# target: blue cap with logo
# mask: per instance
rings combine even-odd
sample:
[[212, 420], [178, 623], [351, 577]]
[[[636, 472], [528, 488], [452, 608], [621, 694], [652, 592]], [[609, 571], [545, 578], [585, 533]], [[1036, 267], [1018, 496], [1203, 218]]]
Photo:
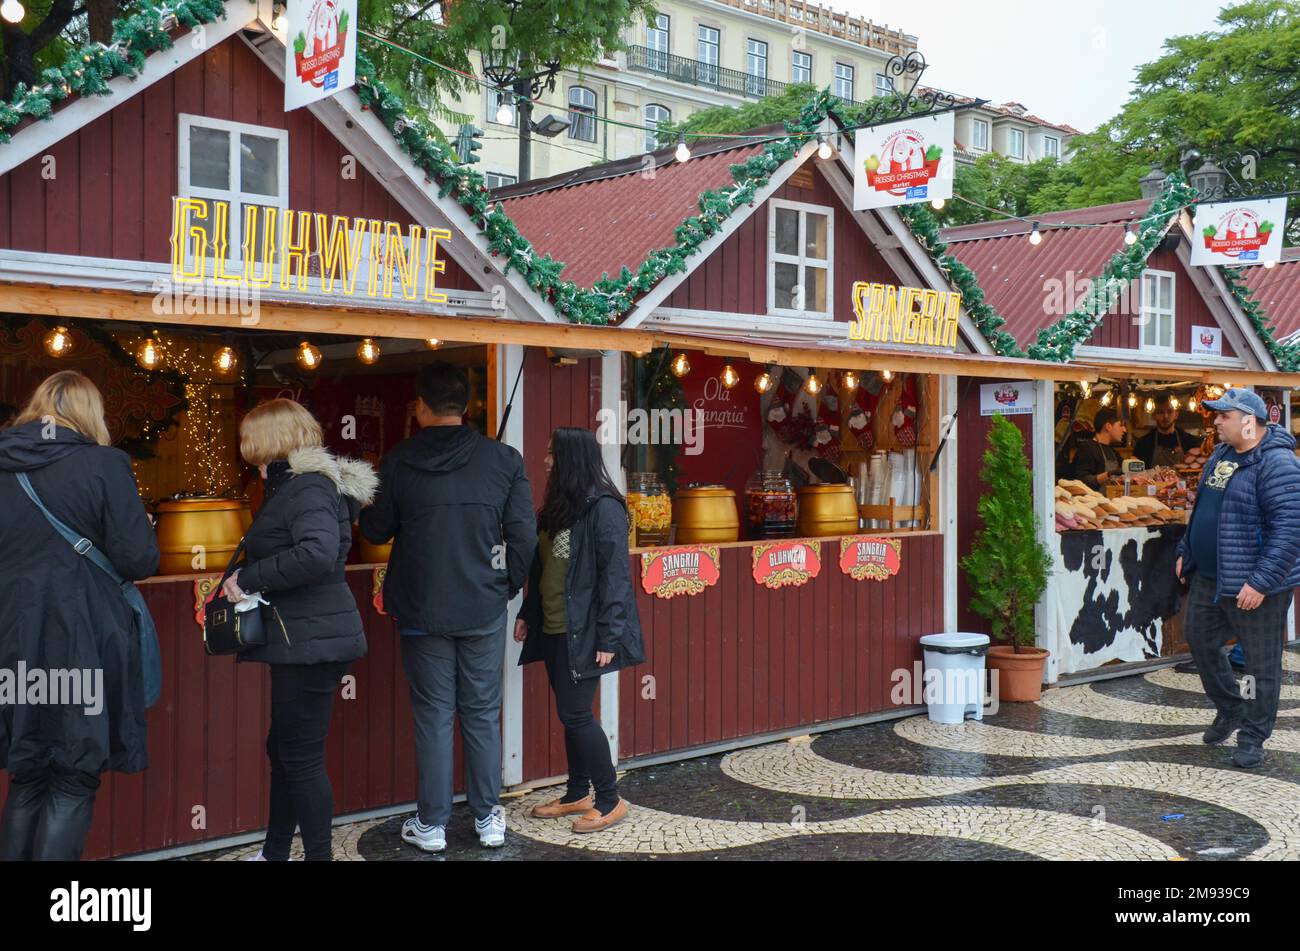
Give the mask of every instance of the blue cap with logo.
[[1231, 388], [1226, 391], [1220, 399], [1203, 401], [1202, 406], [1214, 411], [1238, 410], [1246, 414], [1252, 415], [1267, 423], [1269, 419], [1268, 410], [1263, 400], [1255, 393], [1245, 389]]

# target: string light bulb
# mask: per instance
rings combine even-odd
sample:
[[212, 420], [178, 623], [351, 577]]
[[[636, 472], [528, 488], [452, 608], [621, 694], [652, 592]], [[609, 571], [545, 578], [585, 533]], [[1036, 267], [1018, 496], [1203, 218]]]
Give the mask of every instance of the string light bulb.
[[1198, 407], [1198, 400], [1194, 397], [1188, 401], [1188, 407], [1192, 412], [1196, 412]]
[[1087, 381], [1082, 381], [1080, 385], [1082, 394], [1084, 398], [1090, 398], [1091, 394], [1091, 384]]
[[356, 355], [358, 360], [363, 364], [368, 366], [376, 364], [380, 358], [381, 352], [379, 347], [372, 338], [364, 338], [357, 347]]
[[1032, 246], [1038, 246], [1042, 244], [1043, 237], [1036, 220], [1032, 225], [1032, 229], [1028, 239]]
[[732, 365], [729, 363], [722, 368], [719, 379], [725, 389], [729, 390], [734, 388], [738, 383], [740, 379], [739, 375]]
[[851, 370], [845, 370], [841, 375], [841, 386], [845, 391], [850, 393], [856, 391], [860, 383], [857, 373]]
[[1136, 226], [1125, 230], [1124, 242], [1128, 247], [1136, 244], [1138, 237], [1136, 229]]
[[817, 152], [818, 157], [823, 160], [828, 160], [832, 158], [834, 154], [834, 148], [826, 137], [824, 133], [818, 133], [817, 138], [818, 145]]
[[43, 345], [46, 352], [52, 357], [61, 358], [68, 355], [73, 349], [73, 341], [69, 330], [63, 326], [57, 326], [43, 337]]
[[1276, 265], [1276, 261], [1269, 259], [1264, 262], [1264, 268], [1272, 270]]
[[223, 346], [214, 354], [213, 361], [213, 366], [217, 373], [223, 376], [228, 376], [236, 367], [238, 363], [238, 358], [234, 349], [229, 346]]
[[1113, 400], [1113, 395], [1111, 391], [1108, 391], [1102, 395], [1100, 402], [1103, 407], [1109, 407]]
[[892, 370], [886, 369], [882, 371], [882, 377], [885, 382], [889, 382], [893, 380], [893, 375]]
[[811, 371], [804, 384], [804, 390], [811, 395], [817, 395], [823, 387], [822, 383], [815, 373]]
[[772, 389], [774, 382], [772, 375], [765, 371], [755, 378], [754, 385], [757, 392], [761, 394], [765, 394]]
[[691, 369], [691, 365], [685, 352], [679, 352], [674, 358], [670, 365], [671, 372], [678, 378], [683, 378], [688, 375]]
[[13, 24], [21, 22], [25, 15], [25, 10], [22, 4], [17, 0], [4, 0], [3, 4], [0, 4], [0, 16], [6, 21]]
[[930, 203], [932, 208], [937, 211], [943, 209], [946, 204], [946, 200], [941, 197], [934, 197]]
[[164, 364], [164, 354], [160, 343], [151, 337], [144, 340], [137, 349], [135, 355], [138, 365], [145, 370], [152, 371], [158, 370]]
[[427, 349], [431, 351], [437, 350], [442, 347], [443, 342], [440, 338], [425, 338], [424, 342]]
[[1176, 396], [1170, 398], [1169, 403], [1170, 407], [1175, 411], [1179, 410], [1181, 406], [1180, 400]]
[[1155, 403], [1153, 399], [1149, 397], [1146, 400], [1144, 404], [1144, 410], [1149, 414], [1154, 412], [1155, 407]]
[[305, 340], [300, 343], [296, 358], [298, 364], [303, 370], [313, 371], [319, 368], [322, 357], [320, 349]]
[[503, 93], [500, 98], [495, 117], [498, 124], [507, 125], [514, 125], [514, 110], [508, 96]]
[[1127, 405], [1131, 408], [1136, 407], [1138, 400], [1136, 394], [1130, 393], [1127, 399]]
[[684, 163], [691, 158], [691, 152], [686, 142], [685, 133], [680, 133], [674, 154], [675, 159], [680, 163]]

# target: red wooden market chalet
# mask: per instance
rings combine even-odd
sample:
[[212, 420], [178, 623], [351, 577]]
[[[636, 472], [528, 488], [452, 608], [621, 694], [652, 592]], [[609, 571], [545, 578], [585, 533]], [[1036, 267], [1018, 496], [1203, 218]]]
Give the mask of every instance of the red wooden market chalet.
[[[354, 88], [290, 113], [284, 111], [284, 38], [271, 30], [271, 0], [231, 0], [201, 40], [176, 26], [171, 49], [150, 55], [138, 77], [111, 80], [108, 95], [64, 99], [49, 120], [23, 123], [0, 149], [0, 398], [14, 403], [50, 370], [72, 365], [93, 377], [158, 454], [136, 462], [141, 484], [169, 496], [187, 475], [168, 447], [232, 425], [253, 399], [289, 391], [319, 412], [333, 447], [358, 452], [337, 433], [341, 413], [373, 413], [364, 451], [378, 457], [409, 432], [412, 374], [430, 337], [483, 382], [479, 416], [492, 436], [520, 378], [502, 438], [522, 452], [539, 503], [547, 438], [556, 425], [597, 426], [600, 410], [616, 411], [642, 377], [632, 354], [671, 348], [697, 367], [679, 383], [690, 402], [730, 401], [713, 439], [729, 451], [679, 459], [705, 482], [743, 482], [761, 456], [912, 459], [915, 502], [905, 518], [863, 531], [887, 539], [898, 555], [894, 573], [862, 580], [842, 569], [840, 536], [811, 541], [821, 571], [780, 588], [757, 581], [755, 540], [717, 544], [718, 579], [697, 593], [666, 598], [638, 589], [648, 660], [603, 680], [596, 706], [622, 766], [637, 766], [914, 711], [914, 697], [894, 694], [895, 672], [913, 670], [923, 634], [985, 628], [967, 614], [956, 562], [974, 534], [978, 463], [987, 426], [973, 381], [1025, 381], [1044, 407], [1058, 383], [1093, 382], [1128, 351], [1143, 376], [1189, 375], [1177, 348], [1157, 359], [1123, 333], [1098, 337], [1065, 365], [1000, 355], [963, 305], [955, 349], [850, 342], [855, 283], [968, 294], [898, 210], [853, 211], [853, 139], [829, 116], [817, 128], [838, 147], [827, 160], [806, 140], [687, 256], [683, 270], [657, 278], [612, 325], [570, 324], [555, 285], [506, 264], [497, 230], [411, 156], [409, 141]], [[165, 674], [162, 698], [149, 712], [150, 769], [104, 779], [87, 857], [180, 852], [263, 828], [266, 818], [268, 680], [261, 666], [205, 657], [195, 612], [212, 572], [175, 571], [140, 584], [159, 628]], [[172, 272], [173, 198], [188, 196], [445, 230], [436, 300], [327, 293], [317, 261], [305, 288], [273, 286], [261, 291], [255, 323], [237, 313], [159, 309]], [[735, 187], [738, 165], [770, 148], [773, 128], [753, 139], [698, 143], [684, 164], [668, 150], [499, 190], [491, 196], [537, 256], [549, 253], [580, 292], [679, 243], [678, 228], [698, 214], [702, 193]], [[365, 623], [370, 654], [354, 666], [357, 698], [336, 704], [328, 761], [340, 816], [408, 811], [416, 793], [413, 726], [392, 619], [381, 611], [382, 557], [359, 548], [346, 572]], [[521, 671], [511, 642], [503, 687], [504, 779], [513, 789], [553, 779], [564, 771], [563, 738], [538, 664]], [[1262, 383], [1277, 365], [1213, 276], [1185, 268], [1182, 248], [1153, 254], [1151, 267], [1174, 275], [1179, 324], [1204, 321], [1223, 329], [1223, 363], [1209, 375]], [[1021, 346], [1047, 322], [1029, 289], [1049, 272], [1027, 260], [1025, 237], [981, 232], [951, 235], [954, 255], [970, 264]], [[241, 346], [243, 386], [199, 387], [209, 411], [179, 415], [184, 380], [139, 370], [114, 340], [154, 333], [204, 354], [227, 339]], [[839, 442], [794, 452], [770, 410], [787, 396], [791, 407], [811, 406]], [[802, 396], [813, 374], [845, 396], [845, 411], [872, 384], [872, 421], [858, 443], [826, 399]], [[1080, 241], [1049, 273], [1096, 272], [1106, 253], [1099, 232], [1059, 233], [1045, 217], [1046, 242]], [[825, 280], [818, 306], [780, 307], [781, 264], [797, 268], [800, 282]], [[233, 176], [245, 153], [276, 156], [277, 174], [253, 188]], [[1035, 459], [1051, 458], [1051, 417], [1038, 411], [1027, 428]], [[359, 339], [373, 337], [400, 372], [357, 364]], [[77, 345], [69, 357], [48, 354], [41, 335], [66, 323]], [[310, 339], [325, 356], [316, 374], [295, 370], [295, 349]], [[1051, 530], [1051, 468], [1044, 465], [1035, 503]], [[730, 398], [709, 383], [725, 362], [741, 377]], [[802, 249], [775, 252], [778, 229], [795, 223]], [[605, 446], [608, 469], [625, 479], [623, 446]], [[630, 555], [634, 583], [656, 550], [645, 546]], [[753, 383], [766, 370], [776, 382], [761, 398]], [[221, 189], [206, 178], [215, 164], [227, 174]], [[233, 455], [210, 463], [238, 471]], [[1057, 652], [1056, 633], [1039, 642]]]

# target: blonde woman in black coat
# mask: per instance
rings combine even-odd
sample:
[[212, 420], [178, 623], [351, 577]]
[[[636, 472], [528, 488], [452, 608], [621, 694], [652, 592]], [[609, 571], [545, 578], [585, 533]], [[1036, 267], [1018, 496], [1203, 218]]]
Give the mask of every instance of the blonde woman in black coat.
[[363, 461], [335, 457], [323, 448], [322, 428], [305, 408], [289, 399], [276, 399], [255, 407], [240, 423], [241, 453], [247, 463], [258, 466], [265, 483], [264, 501], [246, 535], [244, 563], [227, 581], [223, 592], [232, 602], [259, 593], [271, 606], [261, 608], [268, 631], [267, 644], [240, 657], [271, 665], [271, 725], [266, 747], [271, 764], [270, 807], [266, 840], [259, 859], [286, 861], [295, 827], [300, 827], [307, 861], [331, 860], [332, 789], [325, 765], [326, 740], [335, 693], [351, 662], [365, 655], [367, 647], [361, 619], [343, 570], [351, 544], [351, 526], [362, 506], [371, 503], [379, 482], [372, 467]]

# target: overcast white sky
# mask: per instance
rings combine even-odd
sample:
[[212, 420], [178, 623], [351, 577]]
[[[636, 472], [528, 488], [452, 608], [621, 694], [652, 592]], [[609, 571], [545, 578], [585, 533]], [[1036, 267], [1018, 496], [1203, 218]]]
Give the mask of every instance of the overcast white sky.
[[1045, 119], [1089, 131], [1119, 111], [1129, 97], [1135, 68], [1160, 57], [1165, 38], [1213, 30], [1222, 0], [928, 0], [909, 5], [870, 0], [823, 0], [823, 5], [900, 29], [918, 37], [920, 49], [930, 65], [924, 82], [955, 92], [1000, 102], [1015, 100]]

